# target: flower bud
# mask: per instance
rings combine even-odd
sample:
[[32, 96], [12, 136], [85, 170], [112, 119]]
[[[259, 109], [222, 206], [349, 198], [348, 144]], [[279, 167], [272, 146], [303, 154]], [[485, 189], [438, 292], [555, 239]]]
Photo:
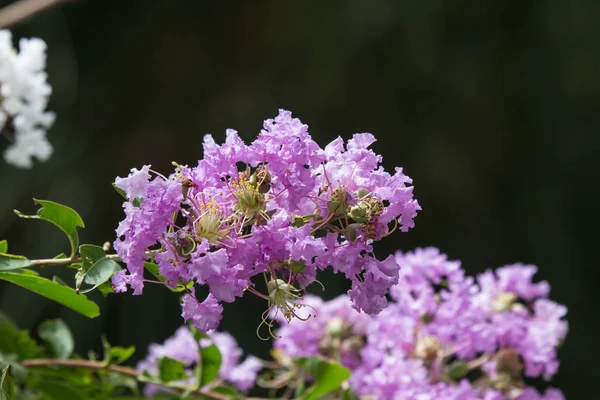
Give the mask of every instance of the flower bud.
[[516, 379], [520, 378], [523, 368], [523, 365], [520, 358], [519, 354], [514, 349], [510, 348], [506, 348], [499, 351], [496, 357], [496, 371], [500, 374], [506, 374], [512, 378]]
[[343, 186], [341, 186], [333, 190], [327, 202], [327, 206], [329, 213], [334, 214], [341, 214], [345, 213], [348, 206], [347, 201], [347, 195]]
[[351, 208], [349, 214], [348, 212], [348, 217], [352, 219], [358, 223], [366, 223], [368, 222], [367, 213], [367, 204], [361, 201], [356, 205], [352, 207]]

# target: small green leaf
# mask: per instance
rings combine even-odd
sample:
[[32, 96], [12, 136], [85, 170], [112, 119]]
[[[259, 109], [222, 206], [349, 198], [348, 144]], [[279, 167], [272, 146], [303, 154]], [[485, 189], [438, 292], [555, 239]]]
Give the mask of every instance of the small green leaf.
[[71, 385], [86, 386], [92, 386], [96, 378], [94, 371], [82, 368], [58, 368], [48, 366], [50, 367], [39, 367], [35, 368], [35, 375], [47, 380], [60, 380]]
[[209, 383], [218, 377], [219, 371], [221, 366], [222, 358], [220, 351], [214, 343], [202, 348], [200, 345], [201, 340], [210, 340], [209, 336], [202, 333], [198, 330], [192, 327], [192, 332], [196, 340], [199, 344], [199, 362], [196, 371], [196, 375], [197, 376], [199, 388]]
[[88, 398], [81, 392], [70, 385], [65, 384], [52, 381], [41, 381], [36, 383], [35, 388], [36, 389], [44, 394], [43, 399], [48, 400], [88, 400]]
[[8, 245], [6, 240], [2, 240], [1, 242], [0, 240], [0, 253], [6, 253], [8, 250]]
[[33, 263], [25, 257], [16, 255], [4, 254], [0, 254], [0, 271], [6, 271], [25, 268], [31, 266]]
[[449, 365], [446, 374], [447, 378], [454, 381], [458, 381], [469, 373], [469, 368], [466, 362], [461, 360], [456, 360]]
[[125, 191], [117, 187], [115, 183], [112, 184], [112, 185], [116, 192], [120, 194], [125, 200], [128, 200], [127, 196]]
[[344, 390], [342, 400], [360, 400], [360, 399], [354, 392], [351, 388]]
[[310, 374], [313, 378], [314, 382], [302, 398], [304, 400], [316, 400], [340, 387], [341, 383], [350, 377], [350, 371], [346, 368], [332, 361], [324, 359], [320, 357], [311, 357], [304, 362], [304, 367]]
[[116, 272], [122, 269], [116, 262], [106, 258], [102, 258], [90, 267], [85, 276], [84, 282], [88, 284], [93, 285], [93, 287], [82, 291], [79, 293], [87, 293], [95, 289], [101, 285], [109, 280], [115, 272]]
[[57, 319], [53, 320], [49, 320], [45, 321], [39, 326], [38, 331], [39, 336], [44, 340], [56, 358], [63, 359], [69, 358], [73, 351], [74, 347], [74, 340], [71, 332], [67, 325], [61, 319]]
[[110, 282], [105, 282], [98, 287], [98, 289], [102, 294], [105, 297], [111, 294], [115, 293], [113, 288]]
[[41, 219], [52, 223], [64, 232], [67, 236], [71, 245], [71, 256], [75, 256], [79, 241], [77, 230], [78, 226], [82, 228], [85, 226], [79, 214], [72, 209], [66, 206], [50, 201], [34, 199], [35, 203], [41, 206], [35, 215], [25, 215], [17, 210], [13, 210], [20, 218], [37, 219]]
[[158, 359], [157, 363], [158, 365], [159, 377], [162, 382], [167, 382], [183, 380], [189, 377], [186, 373], [184, 369], [186, 365], [184, 362], [167, 357], [163, 357]]
[[220, 352], [215, 344], [211, 344], [210, 346], [205, 347], [200, 350], [203, 373], [202, 374], [201, 387], [211, 382], [218, 377], [222, 359], [221, 353]]
[[110, 349], [110, 362], [116, 364], [120, 364], [124, 362], [130, 358], [134, 354], [135, 350], [135, 346], [125, 347], [121, 347], [115, 346]]
[[104, 335], [101, 337], [102, 341], [104, 350], [104, 361], [107, 365], [110, 364], [121, 364], [132, 356], [135, 351], [135, 346], [125, 347], [127, 348], [116, 346], [112, 347]]
[[75, 282], [76, 292], [78, 292], [79, 294], [79, 290], [81, 287], [85, 278], [86, 273], [83, 267], [82, 267], [78, 269], [76, 274], [75, 275]]
[[106, 254], [103, 248], [100, 246], [88, 244], [84, 244], [79, 247], [79, 252], [81, 255], [83, 262], [84, 269], [87, 271], [94, 263], [106, 257]]
[[0, 280], [4, 280], [15, 284], [40, 295], [55, 301], [84, 315], [91, 318], [98, 316], [100, 313], [98, 305], [88, 299], [86, 296], [77, 294], [72, 288], [66, 287], [59, 284], [38, 276], [34, 276], [26, 274], [20, 274], [12, 272], [0, 272]]
[[2, 371], [0, 378], [0, 400], [16, 400], [15, 396], [14, 385], [11, 377], [9, 373], [9, 366], [6, 366]]
[[5, 355], [14, 354], [17, 356], [17, 360], [21, 360], [34, 357], [38, 352], [38, 348], [36, 342], [30, 337], [29, 332], [25, 330], [23, 331], [19, 330], [14, 324], [4, 313], [0, 312], [0, 353]]
[[242, 398], [241, 394], [235, 389], [229, 385], [225, 385], [223, 384], [213, 389], [212, 392], [224, 394], [228, 396], [229, 400], [233, 400], [240, 399]]

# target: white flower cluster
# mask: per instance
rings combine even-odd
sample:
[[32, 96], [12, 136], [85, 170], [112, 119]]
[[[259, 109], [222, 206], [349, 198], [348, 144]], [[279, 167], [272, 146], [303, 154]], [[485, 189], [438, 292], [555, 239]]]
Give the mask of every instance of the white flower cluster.
[[55, 117], [54, 113], [45, 111], [52, 88], [47, 82], [47, 75], [44, 71], [46, 64], [46, 44], [43, 40], [35, 38], [29, 39], [21, 39], [19, 43], [19, 53], [13, 48], [11, 32], [7, 30], [0, 30], [0, 132], [6, 133], [13, 143], [4, 151], [4, 158], [6, 162], [21, 168], [31, 168], [33, 164], [33, 156], [42, 162], [48, 160], [53, 150], [46, 137], [46, 130], [53, 124]]

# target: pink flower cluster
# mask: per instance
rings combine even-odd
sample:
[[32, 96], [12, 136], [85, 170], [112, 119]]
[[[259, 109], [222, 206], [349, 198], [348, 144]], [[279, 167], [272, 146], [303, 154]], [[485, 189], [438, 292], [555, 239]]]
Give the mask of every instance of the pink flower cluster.
[[[222, 302], [231, 302], [249, 291], [267, 300], [271, 311], [280, 312], [289, 321], [299, 308], [303, 289], [316, 279], [317, 270], [330, 266], [353, 282], [349, 292], [354, 308], [372, 314], [379, 313], [387, 304], [388, 289], [398, 283], [398, 262], [391, 256], [382, 261], [373, 256], [373, 242], [383, 238], [397, 228], [404, 232], [414, 226], [413, 219], [420, 208], [413, 196], [411, 181], [398, 167], [392, 175], [381, 167], [382, 158], [369, 148], [376, 138], [368, 133], [356, 134], [346, 142], [339, 138], [322, 148], [310, 137], [307, 125], [292, 117], [289, 111], [280, 110], [278, 117], [266, 121], [256, 140], [247, 146], [233, 130], [228, 130], [225, 143], [218, 146], [210, 135], [204, 137], [204, 156], [195, 167], [179, 166], [168, 178], [152, 173], [149, 166], [132, 170], [128, 177], [116, 179], [115, 186], [125, 192], [128, 200], [124, 204], [126, 217], [119, 225], [114, 247], [128, 268], [113, 277], [116, 292], [126, 291], [129, 284], [140, 295], [144, 285], [144, 262], [155, 261], [160, 267], [160, 273], [170, 287], [191, 282], [207, 286], [210, 294], [202, 302], [196, 298], [193, 285], [183, 298], [183, 317], [203, 332], [217, 328], [222, 314]], [[267, 285], [262, 289], [250, 280], [257, 275], [264, 275]]]
[[536, 266], [517, 264], [488, 271], [474, 278], [466, 276], [459, 262], [449, 260], [434, 247], [394, 256], [401, 268], [399, 282], [389, 290], [394, 301], [378, 315], [359, 314], [351, 308], [346, 295], [328, 302], [307, 295], [306, 301], [314, 308], [305, 310], [314, 317], [306, 321], [283, 322], [274, 345], [292, 357], [309, 357], [317, 354], [336, 359], [352, 370], [351, 385], [358, 395], [370, 395], [375, 399], [414, 399], [559, 400], [564, 398], [560, 391], [550, 388], [543, 395], [527, 385], [527, 379], [540, 377], [549, 381], [558, 369], [556, 350], [567, 334], [566, 307], [548, 299], [550, 287], [547, 282], [533, 283]]
[[[245, 393], [255, 385], [258, 372], [262, 369], [261, 361], [253, 356], [249, 356], [242, 362], [242, 351], [238, 346], [236, 341], [229, 333], [212, 331], [208, 333], [209, 339], [196, 340], [187, 326], [182, 326], [175, 333], [162, 344], [150, 344], [146, 358], [138, 363], [137, 368], [140, 372], [144, 372], [156, 376], [158, 372], [158, 359], [166, 357], [185, 363], [187, 375], [193, 377], [193, 368], [199, 363], [199, 346], [205, 347], [214, 343], [221, 354], [221, 365], [219, 371], [219, 378]], [[153, 384], [146, 384], [143, 392], [147, 396], [151, 396], [159, 391], [165, 389]], [[193, 378], [190, 378], [190, 383], [193, 383]]]

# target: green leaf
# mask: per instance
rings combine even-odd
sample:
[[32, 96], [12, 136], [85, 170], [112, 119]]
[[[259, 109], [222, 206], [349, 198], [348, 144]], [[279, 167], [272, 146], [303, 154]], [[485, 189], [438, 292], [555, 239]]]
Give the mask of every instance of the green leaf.
[[77, 294], [72, 288], [66, 287], [41, 277], [11, 272], [0, 272], [0, 280], [4, 280], [15, 284], [33, 292], [57, 302], [86, 316], [92, 318], [98, 316], [100, 313], [98, 305], [88, 299], [86, 296]]
[[189, 377], [186, 373], [184, 369], [186, 365], [184, 362], [167, 357], [163, 357], [158, 359], [157, 363], [158, 365], [159, 377], [162, 382], [166, 382], [183, 380]]
[[360, 400], [360, 399], [354, 392], [351, 388], [347, 388], [349, 389], [344, 390], [342, 400]]
[[69, 385], [52, 381], [39, 381], [35, 386], [36, 389], [41, 392], [45, 395], [42, 399], [49, 400], [89, 400], [86, 396], [78, 390]]
[[1, 242], [0, 240], [0, 253], [6, 253], [8, 250], [8, 245], [6, 240], [2, 240]]
[[0, 400], [16, 400], [15, 396], [14, 385], [11, 377], [9, 373], [9, 366], [6, 366], [3, 370], [0, 379]]
[[82, 291], [79, 293], [87, 293], [95, 289], [101, 285], [109, 280], [113, 274], [122, 269], [116, 262], [106, 258], [102, 258], [90, 267], [85, 276], [84, 282], [88, 284], [93, 285], [93, 287]]
[[212, 392], [214, 392], [224, 394], [229, 396], [230, 400], [241, 399], [242, 397], [240, 393], [235, 389], [229, 385], [225, 385], [223, 384], [213, 389]]
[[135, 346], [125, 347], [127, 348], [115, 346], [113, 348], [103, 334], [102, 340], [104, 351], [104, 362], [107, 364], [118, 364], [122, 363], [131, 357], [135, 351]]
[[135, 346], [125, 347], [121, 347], [115, 346], [110, 349], [110, 362], [116, 364], [120, 364], [124, 362], [130, 358], [134, 354], [135, 350]]
[[13, 210], [20, 218], [39, 219], [47, 221], [55, 225], [64, 232], [67, 236], [71, 245], [71, 256], [75, 256], [79, 241], [77, 230], [78, 226], [82, 228], [85, 226], [79, 214], [72, 209], [66, 206], [50, 201], [34, 199], [35, 203], [41, 206], [35, 215], [25, 215], [17, 210]]
[[100, 246], [88, 244], [84, 244], [79, 247], [79, 252], [81, 255], [83, 262], [84, 269], [87, 271], [94, 263], [106, 257], [106, 254], [103, 248]]
[[94, 371], [83, 368], [58, 368], [49, 366], [47, 367], [36, 367], [34, 371], [37, 376], [41, 377], [42, 380], [59, 380], [69, 384], [69, 385], [86, 386], [92, 386], [97, 378], [96, 377]]
[[14, 324], [4, 313], [0, 312], [0, 352], [6, 355], [15, 354], [18, 360], [21, 360], [34, 357], [38, 352], [38, 348], [36, 342], [30, 338], [29, 331], [20, 331]]
[[98, 288], [102, 295], [106, 297], [109, 294], [115, 293], [113, 288], [111, 284], [108, 282], [104, 282], [106, 283], [101, 284]]
[[69, 358], [73, 351], [74, 347], [74, 340], [71, 332], [67, 325], [61, 319], [56, 319], [54, 320], [48, 320], [43, 322], [38, 328], [38, 335], [44, 340], [56, 358], [63, 359]]
[[350, 377], [350, 370], [332, 361], [324, 359], [320, 357], [313, 357], [306, 360], [303, 367], [310, 373], [314, 380], [314, 382], [302, 398], [304, 400], [316, 400], [340, 387], [341, 383]]
[[214, 343], [206, 347], [200, 347], [200, 341], [203, 339], [211, 340], [207, 335], [192, 327], [192, 332], [197, 342], [199, 342], [199, 362], [196, 368], [196, 374], [198, 386], [201, 387], [209, 383], [218, 377], [219, 371], [221, 366], [222, 358], [220, 351]]
[[218, 377], [219, 371], [221, 365], [222, 357], [220, 352], [215, 344], [211, 344], [210, 346], [205, 347], [200, 350], [202, 366], [202, 372], [201, 387], [211, 382]]
[[0, 271], [6, 271], [25, 268], [34, 264], [26, 258], [22, 256], [6, 254], [0, 254]]
[[117, 187], [115, 183], [112, 183], [112, 185], [116, 192], [120, 194], [125, 200], [128, 200], [127, 196], [125, 191]]
[[456, 360], [449, 365], [446, 374], [447, 378], [453, 381], [458, 381], [469, 373], [469, 368], [466, 362], [461, 360]]

